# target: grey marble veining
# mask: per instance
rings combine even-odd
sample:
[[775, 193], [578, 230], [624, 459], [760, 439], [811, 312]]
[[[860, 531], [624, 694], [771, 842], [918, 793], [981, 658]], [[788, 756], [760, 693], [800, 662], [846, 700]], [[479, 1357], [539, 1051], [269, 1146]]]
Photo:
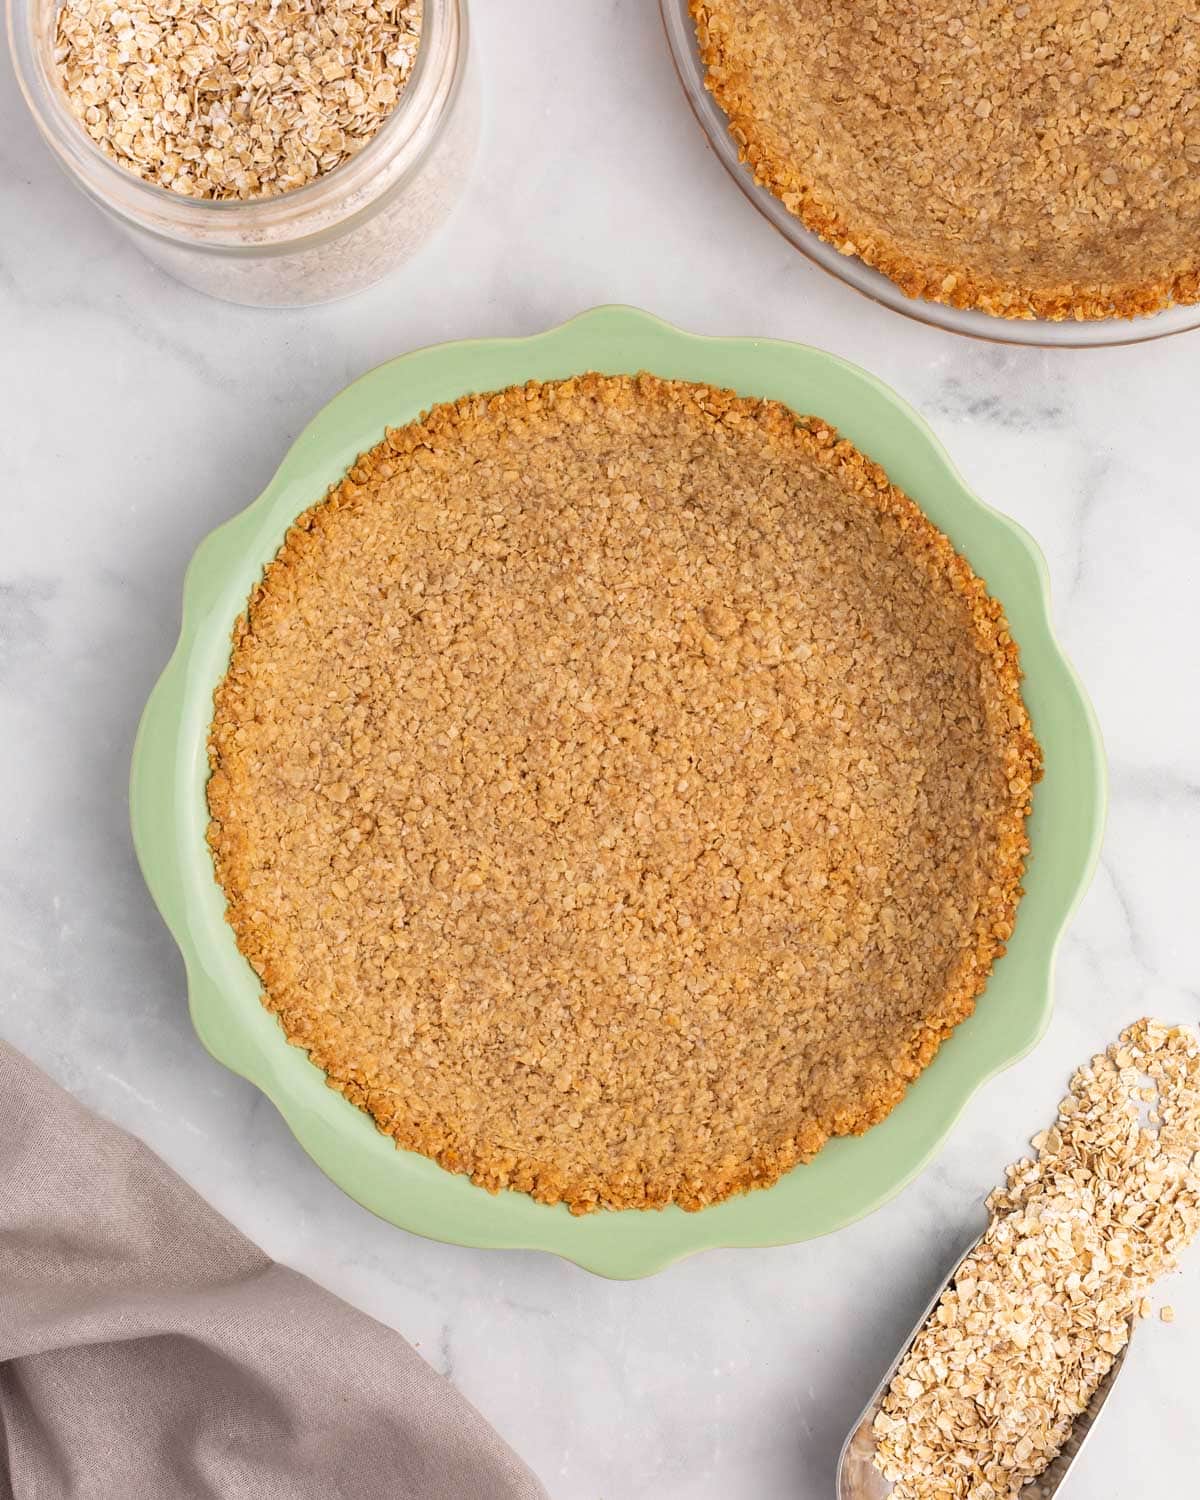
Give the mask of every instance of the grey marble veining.
[[[1048, 1118], [1074, 1066], [1140, 1012], [1200, 1020], [1200, 763], [1197, 421], [1200, 333], [1153, 345], [1080, 353], [1003, 348], [954, 338], [873, 306], [800, 259], [739, 195], [706, 147], [678, 89], [651, 0], [585, 5], [524, 0], [519, 26], [505, 7], [475, 5], [475, 32], [486, 97], [485, 141], [466, 202], [422, 256], [378, 289], [337, 306], [283, 314], [208, 302], [155, 272], [54, 170], [3, 67], [0, 74], [0, 424], [5, 492], [0, 511], [0, 1030], [68, 1087], [144, 1138], [250, 1236], [407, 1335], [480, 1406], [564, 1500], [826, 1500], [840, 1440], [1004, 1166]], [[818, 344], [874, 370], [927, 416], [972, 487], [1035, 534], [1049, 559], [1059, 630], [1097, 705], [1112, 763], [1112, 808], [1102, 867], [1060, 950], [1055, 1020], [1041, 1047], [978, 1094], [935, 1162], [899, 1199], [834, 1239], [774, 1251], [707, 1253], [643, 1284], [608, 1284], [540, 1254], [490, 1254], [431, 1244], [373, 1220], [312, 1169], [266, 1101], [206, 1058], [186, 1019], [181, 963], [145, 893], [129, 847], [125, 787], [136, 716], [174, 641], [183, 568], [200, 537], [254, 497], [309, 416], [357, 373], [400, 351], [453, 337], [533, 332], [603, 301], [630, 301], [702, 333], [771, 335]], [[1166, 1290], [1178, 1321], [1142, 1330], [1110, 1412], [1083, 1457], [1080, 1500], [1191, 1493], [1200, 1453], [1194, 1394], [1200, 1353], [1200, 1252]]]

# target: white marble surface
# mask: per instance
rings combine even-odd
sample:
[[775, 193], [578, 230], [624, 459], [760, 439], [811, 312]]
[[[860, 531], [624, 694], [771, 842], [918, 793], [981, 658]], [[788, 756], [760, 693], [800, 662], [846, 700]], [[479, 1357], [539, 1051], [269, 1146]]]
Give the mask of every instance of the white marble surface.
[[[521, 7], [476, 4], [476, 38], [486, 93], [485, 143], [466, 202], [421, 257], [372, 293], [310, 312], [253, 312], [209, 302], [154, 271], [56, 172], [25, 114], [6, 66], [0, 69], [0, 436], [4, 459], [0, 538], [0, 1031], [80, 1096], [139, 1135], [267, 1249], [402, 1331], [495, 1422], [562, 1500], [826, 1500], [842, 1435], [1003, 1166], [1049, 1116], [1073, 1066], [1144, 1010], [1196, 1021], [1199, 1012], [1200, 670], [1200, 497], [1196, 460], [1200, 335], [1090, 354], [1008, 350], [939, 334], [871, 305], [804, 263], [746, 204], [708, 152], [677, 87], [651, 0], [522, 0]], [[394, 353], [449, 337], [535, 332], [587, 306], [628, 300], [703, 333], [776, 335], [824, 346], [877, 372], [928, 417], [977, 491], [1030, 528], [1049, 557], [1061, 633], [1096, 701], [1111, 759], [1113, 799], [1103, 865], [1062, 949], [1054, 1025], [1037, 1052], [980, 1091], [932, 1168], [887, 1208], [832, 1239], [773, 1251], [708, 1253], [641, 1284], [609, 1284], [538, 1253], [489, 1254], [428, 1243], [375, 1221], [317, 1174], [262, 1097], [206, 1058], [187, 1021], [181, 963], [142, 886], [127, 836], [126, 779], [135, 719], [175, 637], [182, 570], [199, 538], [257, 494], [295, 432], [350, 378]], [[1178, 1321], [1141, 1330], [1120, 1389], [1084, 1460], [1079, 1500], [1194, 1493], [1200, 1446], [1195, 1410], [1200, 1344], [1200, 1249], [1166, 1290]]]

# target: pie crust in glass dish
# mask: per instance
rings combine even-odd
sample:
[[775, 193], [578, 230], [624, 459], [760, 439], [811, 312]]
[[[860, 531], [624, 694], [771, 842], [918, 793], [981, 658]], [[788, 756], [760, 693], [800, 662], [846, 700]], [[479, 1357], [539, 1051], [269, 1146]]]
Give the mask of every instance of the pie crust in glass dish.
[[692, 1210], [773, 1181], [837, 1134], [862, 1132], [888, 1114], [979, 995], [1013, 928], [1040, 755], [1020, 693], [1018, 655], [999, 604], [917, 505], [829, 425], [774, 402], [650, 376], [589, 376], [462, 398], [392, 432], [292, 526], [240, 619], [210, 731], [209, 840], [237, 939], [289, 1037], [395, 1140], [490, 1189], [513, 1188], [577, 1211], [676, 1204]]
[[1082, 320], [1129, 317], [1200, 299], [1200, 12], [1156, 0], [1034, 0], [927, 6], [910, 0], [690, 0], [707, 82], [753, 175], [811, 230], [890, 277], [907, 295], [1006, 317]]

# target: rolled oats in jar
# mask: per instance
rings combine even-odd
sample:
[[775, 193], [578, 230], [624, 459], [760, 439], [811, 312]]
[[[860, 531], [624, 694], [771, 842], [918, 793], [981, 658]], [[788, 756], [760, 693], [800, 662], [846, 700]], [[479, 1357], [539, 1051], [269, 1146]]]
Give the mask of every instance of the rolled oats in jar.
[[77, 185], [124, 228], [147, 255], [182, 281], [214, 296], [252, 305], [292, 305], [330, 300], [370, 285], [412, 254], [447, 215], [465, 183], [474, 149], [478, 105], [467, 70], [466, 0], [207, 0], [8, 0], [15, 59], [22, 88], [46, 140]]

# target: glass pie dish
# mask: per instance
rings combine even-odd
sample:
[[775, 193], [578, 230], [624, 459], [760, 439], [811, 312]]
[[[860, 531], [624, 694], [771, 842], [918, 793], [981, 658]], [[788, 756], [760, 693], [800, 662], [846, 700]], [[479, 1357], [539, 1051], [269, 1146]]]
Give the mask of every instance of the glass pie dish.
[[738, 145], [730, 133], [728, 119], [708, 89], [688, 0], [660, 0], [662, 17], [673, 60], [688, 101], [716, 156], [749, 201], [793, 246], [815, 264], [870, 299], [918, 321], [949, 331], [997, 342], [1048, 347], [1092, 347], [1143, 342], [1200, 327], [1200, 304], [1174, 306], [1147, 316], [1086, 321], [1006, 318], [971, 309], [962, 309], [906, 295], [896, 283], [855, 256], [846, 255], [804, 225], [771, 191], [760, 185], [739, 157]]

